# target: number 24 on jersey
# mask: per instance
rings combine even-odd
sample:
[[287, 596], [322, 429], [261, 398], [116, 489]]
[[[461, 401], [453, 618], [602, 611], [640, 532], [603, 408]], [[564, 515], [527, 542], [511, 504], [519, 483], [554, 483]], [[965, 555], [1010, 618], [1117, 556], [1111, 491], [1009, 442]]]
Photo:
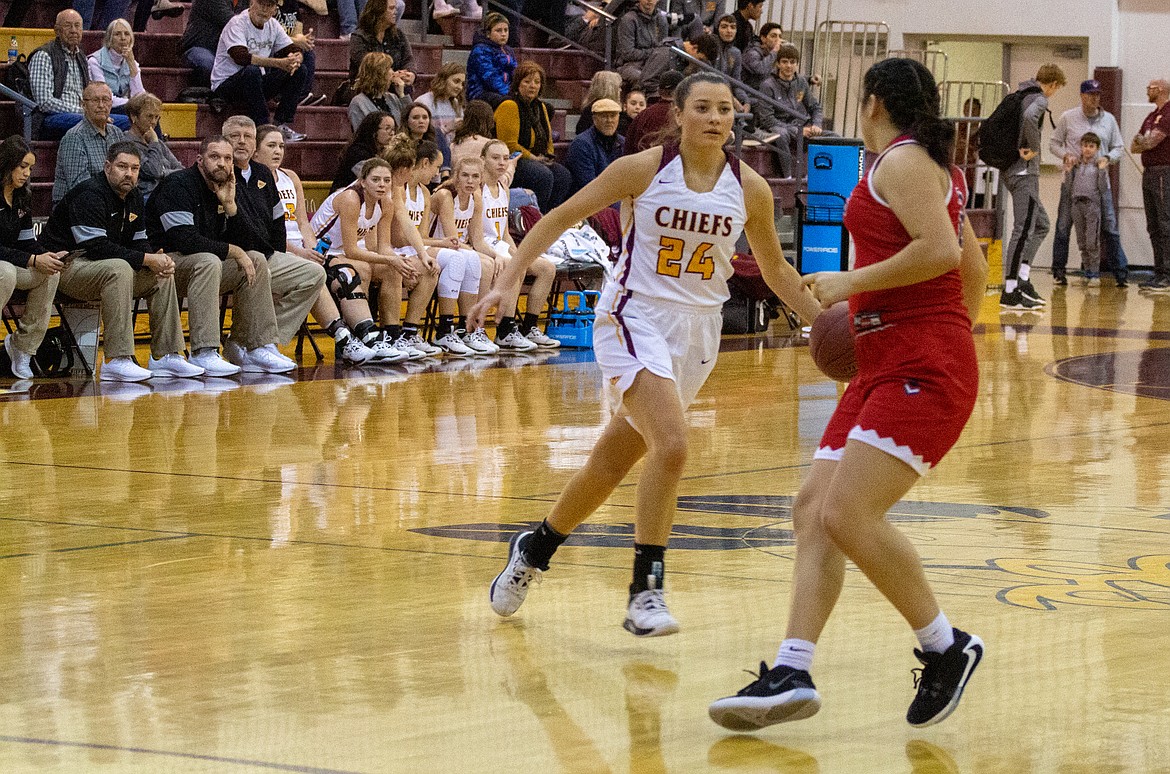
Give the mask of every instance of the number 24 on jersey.
[[706, 253], [715, 245], [707, 242], [700, 243], [686, 260], [685, 270], [683, 266], [685, 247], [685, 242], [681, 238], [661, 236], [656, 271], [660, 275], [678, 278], [683, 273], [700, 275], [704, 281], [711, 279], [715, 272], [714, 259]]

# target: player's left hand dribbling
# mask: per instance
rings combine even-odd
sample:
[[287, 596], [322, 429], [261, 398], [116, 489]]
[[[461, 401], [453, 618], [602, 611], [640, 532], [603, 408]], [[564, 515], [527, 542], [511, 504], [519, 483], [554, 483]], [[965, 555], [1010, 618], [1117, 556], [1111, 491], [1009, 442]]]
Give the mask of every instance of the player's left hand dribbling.
[[801, 280], [817, 300], [822, 309], [827, 309], [835, 303], [849, 298], [852, 294], [851, 281], [848, 272], [817, 272], [806, 276]]

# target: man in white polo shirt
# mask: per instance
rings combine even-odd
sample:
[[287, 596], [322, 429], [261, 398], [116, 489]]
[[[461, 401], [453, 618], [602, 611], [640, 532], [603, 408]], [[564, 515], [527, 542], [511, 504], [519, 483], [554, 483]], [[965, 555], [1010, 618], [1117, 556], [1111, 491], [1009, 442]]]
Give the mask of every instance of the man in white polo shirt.
[[211, 77], [211, 85], [216, 95], [227, 101], [246, 106], [246, 112], [258, 125], [269, 123], [268, 98], [279, 97], [274, 122], [279, 125], [286, 142], [295, 142], [305, 139], [305, 135], [291, 129], [299, 100], [308, 88], [312, 73], [304, 65], [304, 52], [292, 40], [275, 17], [278, 6], [278, 0], [251, 0], [248, 9], [233, 17], [224, 28], [220, 36]]

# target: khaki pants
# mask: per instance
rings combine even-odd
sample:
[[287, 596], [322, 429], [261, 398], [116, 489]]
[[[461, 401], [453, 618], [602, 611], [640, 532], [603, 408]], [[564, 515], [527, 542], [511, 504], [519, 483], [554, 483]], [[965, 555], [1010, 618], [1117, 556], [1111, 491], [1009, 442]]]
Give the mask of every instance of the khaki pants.
[[178, 296], [187, 298], [191, 353], [206, 349], [219, 349], [221, 342], [220, 313], [220, 296], [229, 292], [233, 294], [231, 335], [234, 341], [248, 349], [274, 344], [278, 335], [268, 262], [260, 252], [248, 251], [257, 271], [252, 285], [248, 284], [246, 275], [234, 259], [221, 260], [212, 253], [172, 254], [176, 267], [175, 283]]
[[15, 289], [28, 290], [24, 313], [19, 320], [16, 332], [12, 334], [14, 347], [21, 352], [31, 355], [35, 353], [43, 340], [52, 311], [52, 306], [59, 280], [59, 275], [48, 275], [12, 264], [0, 261], [0, 308], [7, 304]]
[[64, 294], [81, 301], [100, 300], [104, 339], [105, 359], [134, 356], [133, 304], [135, 298], [146, 298], [148, 303], [151, 337], [151, 355], [157, 359], [169, 354], [181, 353], [184, 348], [178, 301], [173, 278], [159, 279], [151, 270], [144, 268], [136, 271], [122, 259], [93, 260], [78, 258], [71, 262], [62, 273], [59, 288]]
[[269, 258], [268, 262], [278, 333], [277, 342], [284, 346], [290, 343], [306, 319], [325, 282], [325, 268], [312, 261], [290, 253], [277, 251]]

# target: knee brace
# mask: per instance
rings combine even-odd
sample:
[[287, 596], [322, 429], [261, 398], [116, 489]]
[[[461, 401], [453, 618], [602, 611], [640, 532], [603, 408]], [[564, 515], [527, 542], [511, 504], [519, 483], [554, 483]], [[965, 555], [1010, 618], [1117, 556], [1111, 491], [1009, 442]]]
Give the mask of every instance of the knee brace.
[[339, 300], [363, 300], [367, 298], [361, 287], [361, 278], [355, 268], [349, 264], [336, 262], [330, 259], [326, 261], [325, 270], [330, 292]]
[[460, 250], [465, 259], [465, 270], [462, 283], [460, 287], [460, 292], [474, 294], [478, 294], [482, 276], [482, 267], [479, 254], [472, 250]]
[[449, 299], [456, 298], [465, 279], [466, 269], [466, 260], [463, 252], [446, 248], [438, 250], [437, 261], [441, 269], [437, 285], [438, 298]]

